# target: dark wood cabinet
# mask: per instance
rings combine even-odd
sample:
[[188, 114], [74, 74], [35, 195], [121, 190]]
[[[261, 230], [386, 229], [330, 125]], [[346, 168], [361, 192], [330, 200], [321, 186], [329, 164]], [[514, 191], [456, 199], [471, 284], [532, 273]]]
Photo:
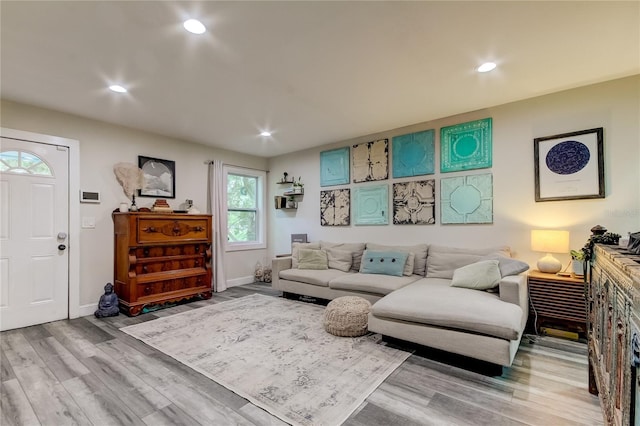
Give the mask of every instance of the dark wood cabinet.
[[114, 213], [114, 288], [119, 300], [121, 310], [131, 316], [138, 315], [145, 308], [155, 308], [167, 303], [173, 303], [197, 297], [208, 299], [212, 296], [211, 279], [211, 216], [167, 213]]
[[530, 298], [530, 317], [537, 332], [544, 325], [552, 326], [557, 325], [569, 331], [586, 334], [587, 328], [587, 317], [585, 295], [585, 283], [583, 277], [570, 276], [566, 277], [534, 270], [528, 273], [528, 282]]
[[589, 309], [589, 386], [591, 393], [599, 394], [604, 413], [605, 423], [613, 425], [640, 424], [640, 396], [637, 392], [640, 388], [640, 375], [638, 374], [639, 354], [638, 340], [640, 331], [640, 256], [626, 252], [616, 246], [595, 245], [592, 263], [588, 297]]

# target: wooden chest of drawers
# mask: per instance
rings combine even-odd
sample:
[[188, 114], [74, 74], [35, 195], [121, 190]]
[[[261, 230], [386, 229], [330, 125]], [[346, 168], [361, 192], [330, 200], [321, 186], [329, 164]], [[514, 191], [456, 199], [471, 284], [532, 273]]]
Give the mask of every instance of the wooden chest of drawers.
[[157, 307], [166, 303], [176, 302], [196, 297], [209, 299], [212, 295], [211, 282], [211, 215], [205, 215], [142, 213], [123, 213], [113, 212], [114, 228], [114, 290], [118, 296], [121, 310], [131, 316], [138, 315], [144, 308]]

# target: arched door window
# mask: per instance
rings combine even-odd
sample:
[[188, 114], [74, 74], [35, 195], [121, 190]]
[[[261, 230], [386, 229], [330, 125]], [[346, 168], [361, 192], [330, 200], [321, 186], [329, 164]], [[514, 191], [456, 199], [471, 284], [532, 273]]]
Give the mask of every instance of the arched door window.
[[53, 176], [52, 170], [47, 163], [36, 155], [25, 151], [5, 151], [0, 154], [0, 172], [4, 173], [27, 174], [43, 176]]

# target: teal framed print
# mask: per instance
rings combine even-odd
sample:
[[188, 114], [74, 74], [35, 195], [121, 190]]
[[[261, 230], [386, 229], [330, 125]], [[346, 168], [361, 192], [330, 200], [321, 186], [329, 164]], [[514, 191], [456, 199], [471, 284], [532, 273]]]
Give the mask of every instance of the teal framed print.
[[337, 185], [348, 184], [350, 180], [350, 150], [348, 146], [346, 147], [320, 152], [320, 186], [324, 187]]
[[479, 120], [441, 128], [441, 158], [440, 171], [444, 173], [449, 172], [488, 168], [492, 167], [492, 118], [488, 118]]
[[434, 174], [435, 138], [435, 131], [432, 129], [429, 130], [393, 137], [392, 142], [392, 176], [395, 178]]
[[353, 216], [355, 225], [384, 225], [388, 224], [388, 185], [381, 185], [361, 187], [353, 189]]
[[440, 219], [442, 224], [470, 224], [493, 223], [493, 195], [492, 174], [488, 173], [447, 178], [441, 178], [441, 195], [440, 199], [441, 211], [441, 217]]
[[356, 183], [372, 181], [384, 180], [388, 179], [388, 139], [382, 139], [376, 141], [353, 145], [353, 182]]

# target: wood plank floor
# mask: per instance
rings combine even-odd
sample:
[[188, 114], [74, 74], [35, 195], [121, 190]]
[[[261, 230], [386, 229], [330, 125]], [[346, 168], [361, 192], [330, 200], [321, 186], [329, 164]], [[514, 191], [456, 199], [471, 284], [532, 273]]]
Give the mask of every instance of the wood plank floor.
[[[160, 352], [119, 331], [121, 327], [256, 293], [281, 296], [269, 286], [259, 283], [228, 289], [209, 300], [180, 305], [131, 318], [123, 315], [104, 319], [89, 317], [54, 322], [0, 333], [1, 356], [0, 421], [1, 425], [197, 425], [281, 425], [285, 423], [230, 391]], [[488, 376], [457, 366], [466, 361], [440, 362], [448, 356], [441, 353], [413, 354], [350, 416], [345, 425], [361, 426], [366, 425], [599, 425], [603, 423], [598, 399], [587, 392], [587, 371], [586, 344], [547, 337], [529, 339], [525, 337], [512, 367], [503, 369], [502, 376]]]

